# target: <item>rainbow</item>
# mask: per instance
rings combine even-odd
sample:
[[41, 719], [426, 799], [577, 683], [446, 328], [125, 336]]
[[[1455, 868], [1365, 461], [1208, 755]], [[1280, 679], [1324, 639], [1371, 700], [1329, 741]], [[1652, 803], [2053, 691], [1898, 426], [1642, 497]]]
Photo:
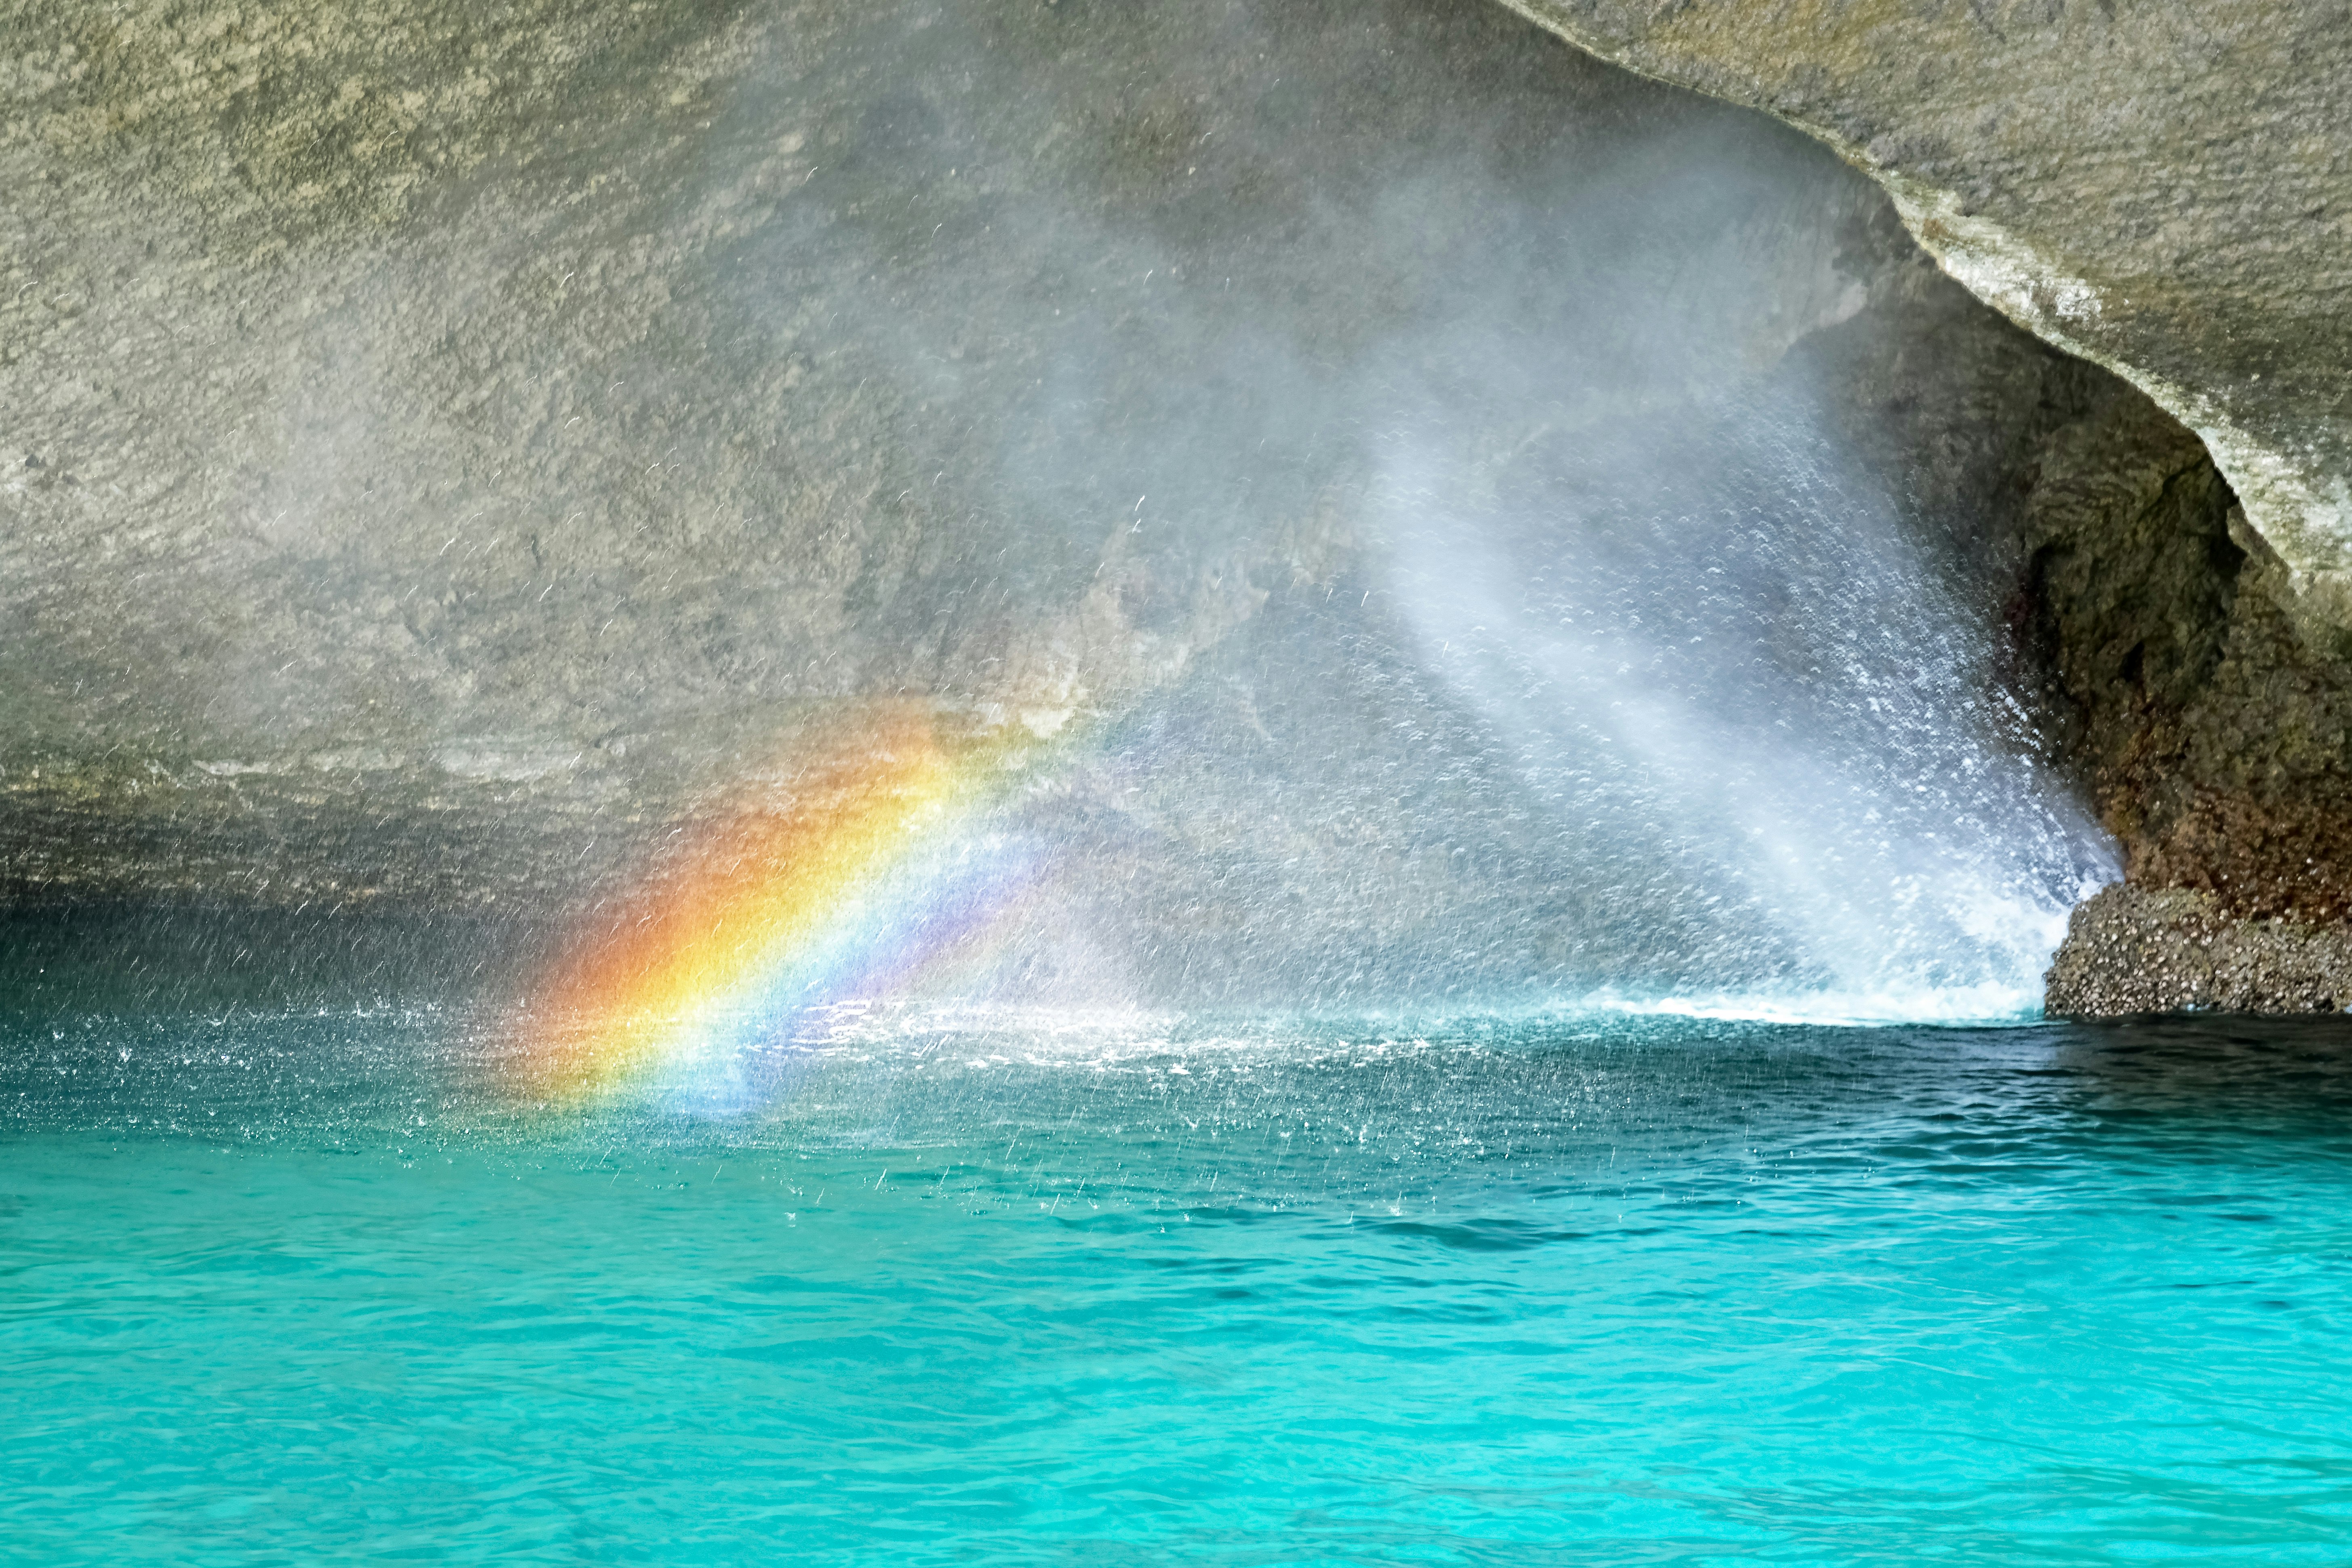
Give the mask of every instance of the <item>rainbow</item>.
[[886, 992], [1004, 910], [1036, 874], [1036, 856], [1017, 838], [988, 831], [983, 818], [1045, 748], [1018, 726], [980, 731], [952, 727], [925, 706], [894, 704], [868, 709], [793, 746], [767, 785], [741, 785], [737, 799], [676, 835], [671, 847], [624, 896], [604, 901], [529, 1003], [522, 1072], [533, 1099], [577, 1100], [627, 1089], [724, 1109], [741, 1109], [765, 1097], [775, 1058], [756, 1048], [788, 1037], [793, 1020], [816, 1006]]

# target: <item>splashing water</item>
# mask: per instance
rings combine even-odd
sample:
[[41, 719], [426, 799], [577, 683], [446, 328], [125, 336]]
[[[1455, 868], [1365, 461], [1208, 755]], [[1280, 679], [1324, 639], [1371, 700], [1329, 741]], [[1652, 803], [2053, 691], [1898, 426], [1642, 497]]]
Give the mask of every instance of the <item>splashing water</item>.
[[[1351, 620], [1349, 633], [1462, 710], [1454, 752], [1507, 761], [1488, 781], [1541, 828], [1514, 848], [1498, 897], [1474, 918], [1522, 920], [1531, 887], [1564, 885], [1576, 900], [1547, 918], [1600, 955], [1454, 994], [1486, 1011], [1857, 1024], [2016, 1020], [2037, 1011], [2039, 979], [2072, 903], [2115, 873], [2107, 845], [2021, 742], [1948, 581], [1801, 423], [1748, 407], [1676, 427], [1677, 472], [1653, 426], [1593, 418], [1570, 435], [1537, 427], [1498, 459], [1454, 417], [1420, 413], [1371, 502], [1396, 632]], [[1171, 753], [1215, 771], [1238, 741], [1232, 722], [1155, 737], [1160, 698], [1115, 724], [1082, 720], [1043, 738], [1026, 723], [902, 700], [852, 706], [814, 725], [581, 921], [562, 958], [533, 987], [517, 1085], [535, 1097], [622, 1091], [682, 1109], [741, 1113], [787, 1091], [807, 1021], [908, 998], [996, 1007], [1057, 1000], [1084, 1017], [1106, 1008], [1196, 1004], [1184, 970], [1233, 933], [1194, 933], [1177, 974], [1138, 983], [1145, 933], [1218, 868], [1213, 847], [1247, 815], [1328, 819], [1337, 809], [1307, 768], [1318, 731], [1256, 732], [1274, 799], [1247, 805], [1186, 789]], [[1336, 934], [1254, 930], [1260, 997], [1297, 1007], [1304, 973], [1379, 940], [1342, 925]], [[1134, 810], [1101, 811], [1149, 786], [1160, 816], [1213, 849], [1156, 863], [1137, 850]], [[1413, 1006], [1470, 966], [1444, 951], [1346, 998]], [[1437, 747], [1412, 759], [1438, 780], [1434, 812], [1476, 804]], [[1041, 959], [1076, 956], [1076, 982], [1041, 998], [1034, 982]], [[1283, 869], [1327, 905], [1348, 896]], [[1410, 898], [1410, 876], [1377, 889], [1391, 904]], [[1344, 767], [1370, 774], [1380, 759], [1338, 752]], [[1242, 668], [1268, 674], [1244, 642]]]
[[1413, 449], [1387, 477], [1396, 599], [1425, 657], [1508, 741], [1524, 774], [1573, 847], [1574, 877], [1609, 890], [1615, 906], [1601, 916], [1658, 934], [1658, 943], [1595, 1000], [1703, 1016], [1863, 1021], [2017, 1017], [2038, 1010], [2042, 973], [2074, 903], [2117, 874], [2111, 846], [2021, 741], [2021, 715], [1987, 673], [1990, 651], [1962, 603], [1877, 497], [1853, 492], [1835, 452], [1787, 411], [1748, 408], [1660, 429], [1631, 418], [1594, 419], [1571, 433], [1540, 428], [1483, 469]]
[[[1079, 720], [1045, 740], [1024, 722], [901, 700], [848, 707], [815, 726], [586, 918], [554, 972], [535, 987], [526, 1080], [535, 1092], [623, 1089], [709, 1110], [743, 1110], [779, 1092], [788, 1058], [765, 1052], [824, 1009], [908, 998], [1079, 1007], [1198, 1005], [1201, 971], [1248, 973], [1221, 1001], [1536, 1009], [1795, 1022], [1996, 1021], [2029, 1016], [2070, 905], [2115, 873], [2109, 847], [2022, 742], [1950, 577], [1790, 404], [1678, 403], [1675, 420], [1591, 414], [1569, 429], [1528, 417], [1526, 387], [1413, 408], [1366, 504], [1379, 570], [1350, 613], [1259, 616], [1280, 638], [1239, 637], [1117, 721]], [[1391, 806], [1482, 847], [1498, 876], [1415, 928], [1415, 900], [1474, 881], [1455, 847], [1411, 868], [1349, 848], [1318, 863], [1301, 846], [1401, 772], [1422, 791]], [[1556, 947], [1465, 952], [1460, 930], [1542, 926]], [[1352, 724], [1417, 735], [1401, 762], [1346, 731]], [[1185, 705], [1244, 688], [1244, 708], [1184, 722]], [[1327, 687], [1303, 650], [1319, 643], [1349, 668]], [[1286, 719], [1279, 700], [1246, 694], [1268, 680], [1308, 692]], [[1322, 915], [1268, 921], [1284, 895]], [[1367, 949], [1405, 957], [1363, 981]], [[1521, 825], [1498, 848], [1497, 817]]]

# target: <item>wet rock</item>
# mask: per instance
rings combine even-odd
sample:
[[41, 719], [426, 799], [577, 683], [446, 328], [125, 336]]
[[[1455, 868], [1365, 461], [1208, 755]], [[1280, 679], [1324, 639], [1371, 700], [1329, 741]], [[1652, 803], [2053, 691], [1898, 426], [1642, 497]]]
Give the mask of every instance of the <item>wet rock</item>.
[[[2016, 530], [2017, 588], [2003, 613], [2018, 641], [2021, 668], [2039, 671], [2051, 749], [2065, 759], [2123, 849], [2129, 890], [2102, 894], [2098, 918], [2075, 921], [2053, 972], [2051, 1006], [2061, 1011], [2150, 1011], [2160, 1005], [2221, 1006], [2255, 1012], [2305, 1012], [2342, 991], [2315, 979], [2352, 937], [2352, 668], [2335, 636], [2290, 612], [2285, 566], [2254, 531], [2201, 443], [2136, 392], [2103, 396], [2043, 442]], [[2169, 955], [2158, 970], [2105, 938], [2126, 906], [2175, 934], [2157, 943]], [[2229, 957], [2210, 974], [2194, 968], [2200, 952]]]
[[2122, 885], [2102, 891], [2074, 910], [2067, 938], [2048, 975], [2047, 1008], [2053, 1015], [2083, 1017], [2196, 1010], [2283, 1014], [2336, 1012], [2352, 1004], [2352, 929], [2340, 922], [2308, 922], [2278, 917], [2258, 920], [2231, 915], [2209, 893], [2186, 889], [2148, 890]]

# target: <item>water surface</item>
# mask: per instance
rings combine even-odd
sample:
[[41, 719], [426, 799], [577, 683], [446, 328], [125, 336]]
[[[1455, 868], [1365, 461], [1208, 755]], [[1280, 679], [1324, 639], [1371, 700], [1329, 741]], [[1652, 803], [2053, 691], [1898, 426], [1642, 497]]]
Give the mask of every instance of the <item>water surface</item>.
[[1866, 1030], [1595, 1016], [1443, 1022], [850, 1015], [777, 1060], [775, 1108], [736, 1119], [686, 1119], [647, 1103], [531, 1107], [502, 1088], [492, 1028], [457, 1012], [385, 1008], [325, 1015], [16, 1018], [5, 1043], [0, 1528], [14, 1561], [199, 1563], [348, 1561], [1406, 1563], [2340, 1562], [2352, 1520], [2352, 1368], [2344, 1291], [2352, 1264], [2352, 1033], [2283, 1023]]

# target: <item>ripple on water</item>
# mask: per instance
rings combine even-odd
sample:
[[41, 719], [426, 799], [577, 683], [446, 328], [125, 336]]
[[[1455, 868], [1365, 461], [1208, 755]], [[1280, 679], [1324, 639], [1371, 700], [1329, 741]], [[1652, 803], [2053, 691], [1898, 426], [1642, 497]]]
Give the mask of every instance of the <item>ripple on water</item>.
[[0, 1058], [9, 1153], [0, 1195], [10, 1377], [0, 1383], [1, 1529], [23, 1561], [372, 1558], [874, 1562], [1881, 1562], [2338, 1561], [2352, 1488], [2345, 1284], [2352, 1254], [2352, 1033], [2334, 1025], [2194, 1022], [2111, 1028], [1848, 1029], [1630, 1016], [1417, 1022], [861, 1015], [776, 1053], [764, 1110], [701, 1120], [649, 1100], [538, 1107], [500, 1098], [495, 1022], [455, 1011], [17, 1022]]

